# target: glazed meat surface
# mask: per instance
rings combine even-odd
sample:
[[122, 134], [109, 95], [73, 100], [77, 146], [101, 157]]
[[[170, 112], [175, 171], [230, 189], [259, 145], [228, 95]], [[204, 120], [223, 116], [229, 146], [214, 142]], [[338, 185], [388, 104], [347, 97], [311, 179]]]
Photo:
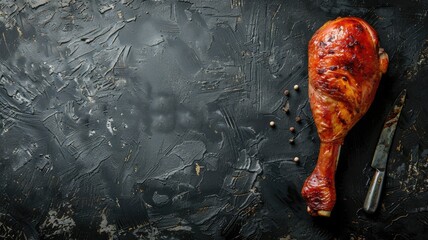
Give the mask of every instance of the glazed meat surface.
[[302, 195], [307, 203], [309, 213], [314, 216], [329, 216], [332, 210], [336, 200], [334, 177], [341, 146], [348, 132], [368, 110], [374, 98], [382, 75], [386, 72], [388, 65], [388, 56], [380, 46], [377, 34], [369, 24], [360, 18], [353, 17], [337, 18], [326, 23], [314, 34], [309, 43], [308, 50], [309, 101], [315, 123], [321, 143], [317, 164], [312, 174], [306, 179], [302, 191]]

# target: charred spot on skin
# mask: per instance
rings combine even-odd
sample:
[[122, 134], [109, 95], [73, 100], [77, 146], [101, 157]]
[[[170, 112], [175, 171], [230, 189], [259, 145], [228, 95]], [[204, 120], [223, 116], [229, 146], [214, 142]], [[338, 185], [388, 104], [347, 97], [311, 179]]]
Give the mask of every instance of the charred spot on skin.
[[348, 81], [347, 77], [346, 76], [342, 76], [342, 80], [344, 81]]
[[358, 113], [360, 113], [360, 109], [358, 108], [353, 109]]
[[349, 62], [349, 63], [344, 65], [343, 68], [344, 70], [350, 72], [352, 75], [353, 71], [353, 62]]
[[362, 25], [360, 24], [356, 24], [355, 27], [360, 33], [364, 32], [364, 29]]
[[338, 66], [333, 66], [329, 67], [329, 69], [333, 71], [338, 69]]
[[328, 45], [323, 41], [320, 41], [319, 44], [320, 47], [324, 48]]
[[338, 119], [343, 125], [346, 125], [347, 123], [345, 119], [343, 119], [339, 114]]
[[326, 69], [322, 68], [321, 69], [317, 69], [317, 73], [320, 74], [324, 74], [326, 71]]
[[335, 51], [330, 49], [329, 51], [328, 49], [328, 54], [335, 54]]

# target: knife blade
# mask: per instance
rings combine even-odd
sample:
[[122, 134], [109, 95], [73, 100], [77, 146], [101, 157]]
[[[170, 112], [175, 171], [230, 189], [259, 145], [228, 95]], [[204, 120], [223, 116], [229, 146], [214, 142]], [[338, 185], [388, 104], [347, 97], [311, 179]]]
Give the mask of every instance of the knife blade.
[[406, 94], [406, 89], [404, 89], [399, 95], [395, 101], [392, 109], [389, 113], [384, 124], [381, 134], [378, 141], [372, 161], [371, 165], [376, 171], [371, 181], [369, 189], [366, 196], [363, 208], [367, 213], [374, 213], [378, 206], [379, 202], [387, 164], [388, 157], [394, 135], [399, 118], [403, 107], [405, 102]]

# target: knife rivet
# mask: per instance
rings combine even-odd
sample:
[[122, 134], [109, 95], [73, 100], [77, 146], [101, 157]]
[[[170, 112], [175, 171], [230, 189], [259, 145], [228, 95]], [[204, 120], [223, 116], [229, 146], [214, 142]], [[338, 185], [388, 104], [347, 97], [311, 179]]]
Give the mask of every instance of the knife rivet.
[[300, 159], [298, 158], [300, 157], [295, 156], [297, 157], [294, 157], [293, 161], [297, 163], [297, 161], [298, 163]]

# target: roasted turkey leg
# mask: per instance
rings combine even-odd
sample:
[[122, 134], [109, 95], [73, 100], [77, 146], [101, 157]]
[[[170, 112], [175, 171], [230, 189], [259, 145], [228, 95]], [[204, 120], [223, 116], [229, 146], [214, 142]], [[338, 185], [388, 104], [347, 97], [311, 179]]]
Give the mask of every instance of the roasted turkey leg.
[[302, 195], [306, 201], [308, 213], [314, 216], [329, 216], [334, 206], [336, 199], [335, 185], [334, 178], [341, 146], [347, 133], [368, 110], [374, 98], [382, 75], [386, 72], [388, 65], [388, 56], [379, 45], [377, 34], [369, 24], [360, 18], [352, 17], [344, 17], [327, 22], [314, 34], [309, 43], [308, 50], [308, 65], [309, 87], [308, 91], [311, 109], [321, 143], [317, 164], [313, 172], [306, 180], [303, 186]]

